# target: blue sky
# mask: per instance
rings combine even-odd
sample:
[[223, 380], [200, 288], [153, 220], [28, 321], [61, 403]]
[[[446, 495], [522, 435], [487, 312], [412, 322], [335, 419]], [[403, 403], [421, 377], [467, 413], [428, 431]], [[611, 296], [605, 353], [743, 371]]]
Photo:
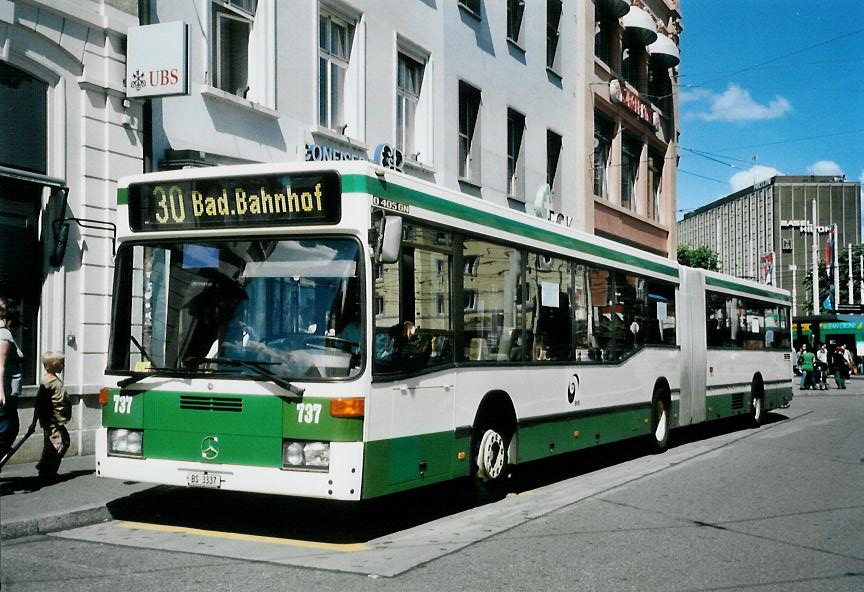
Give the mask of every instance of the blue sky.
[[864, 0], [683, 0], [680, 78], [680, 156], [677, 193], [679, 210], [693, 209], [773, 175], [844, 174], [847, 179], [864, 181], [864, 61], [860, 58], [864, 47]]

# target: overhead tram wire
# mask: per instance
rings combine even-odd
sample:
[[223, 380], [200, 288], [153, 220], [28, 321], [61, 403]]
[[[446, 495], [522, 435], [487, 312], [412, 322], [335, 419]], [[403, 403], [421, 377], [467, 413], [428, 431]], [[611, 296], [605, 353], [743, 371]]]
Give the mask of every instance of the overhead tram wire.
[[780, 55], [765, 61], [738, 69], [717, 77], [701, 82], [699, 86], [703, 86], [716, 81], [727, 79], [733, 76], [771, 64], [786, 58], [794, 56], [824, 45], [825, 45], [853, 36], [864, 33], [864, 28], [860, 28], [828, 39], [785, 54]]

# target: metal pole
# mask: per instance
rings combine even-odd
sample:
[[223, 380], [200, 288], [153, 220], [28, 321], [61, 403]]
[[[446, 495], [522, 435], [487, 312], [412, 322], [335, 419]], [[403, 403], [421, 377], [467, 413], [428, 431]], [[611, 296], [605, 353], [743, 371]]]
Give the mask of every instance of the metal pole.
[[832, 237], [832, 267], [834, 298], [832, 303], [835, 313], [840, 302], [839, 264], [838, 249], [838, 238], [837, 225], [833, 224], [831, 227]]
[[850, 305], [854, 305], [854, 282], [853, 277], [852, 254], [852, 245], [850, 242], [848, 245], [848, 301]]
[[819, 295], [819, 285], [818, 266], [819, 260], [816, 227], [817, 206], [815, 198], [812, 201], [812, 218], [813, 222], [812, 229], [812, 253], [811, 262], [813, 279], [812, 284], [812, 298], [813, 302], [812, 309], [813, 315], [818, 315], [820, 310]]
[[797, 269], [797, 265], [792, 264], [788, 266], [792, 274], [792, 295], [791, 293], [792, 301], [792, 316], [797, 316], [797, 279], [796, 275]]

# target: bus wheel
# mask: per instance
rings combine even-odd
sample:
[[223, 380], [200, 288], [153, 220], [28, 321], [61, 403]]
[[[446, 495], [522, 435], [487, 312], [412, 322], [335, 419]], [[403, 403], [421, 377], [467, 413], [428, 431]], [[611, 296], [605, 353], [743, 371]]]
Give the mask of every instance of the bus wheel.
[[668, 404], [663, 392], [659, 390], [654, 393], [652, 401], [651, 422], [651, 442], [653, 451], [657, 453], [665, 451], [668, 445], [669, 433], [669, 411]]
[[475, 443], [473, 458], [476, 467], [473, 473], [474, 481], [478, 495], [482, 499], [495, 499], [503, 496], [506, 492], [506, 484], [509, 473], [509, 458], [508, 454], [509, 438], [505, 431], [497, 427], [487, 426], [476, 430], [474, 439]]
[[750, 411], [748, 417], [748, 423], [750, 427], [755, 428], [760, 427], [764, 418], [764, 407], [762, 391], [758, 383], [751, 386], [750, 401]]

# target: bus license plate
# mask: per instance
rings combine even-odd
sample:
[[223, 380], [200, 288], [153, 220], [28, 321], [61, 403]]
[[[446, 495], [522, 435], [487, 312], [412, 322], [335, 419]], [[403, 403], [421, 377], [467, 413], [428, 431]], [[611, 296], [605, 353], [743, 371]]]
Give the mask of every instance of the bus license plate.
[[191, 487], [214, 488], [220, 488], [222, 480], [220, 475], [201, 472], [191, 472], [187, 474], [187, 485]]

